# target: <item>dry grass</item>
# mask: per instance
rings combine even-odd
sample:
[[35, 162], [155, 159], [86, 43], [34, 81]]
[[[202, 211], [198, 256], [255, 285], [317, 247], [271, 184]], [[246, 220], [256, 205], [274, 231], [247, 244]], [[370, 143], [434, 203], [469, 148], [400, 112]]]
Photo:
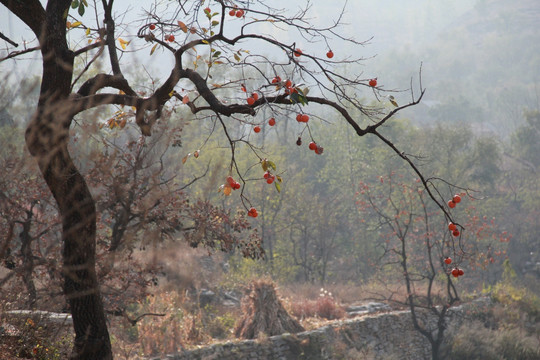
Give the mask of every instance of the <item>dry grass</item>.
[[278, 296], [273, 282], [266, 280], [260, 280], [252, 282], [249, 295], [244, 298], [242, 306], [244, 315], [239, 321], [235, 329], [235, 336], [239, 338], [250, 339], [257, 338], [261, 333], [269, 336], [281, 334], [286, 332], [295, 333], [303, 331], [304, 329], [299, 322], [288, 314]]
[[318, 296], [315, 300], [299, 300], [291, 303], [291, 314], [300, 319], [311, 318], [317, 317], [322, 319], [331, 320], [340, 319], [345, 317], [346, 313], [342, 306], [338, 304], [333, 296], [322, 294], [322, 296]]

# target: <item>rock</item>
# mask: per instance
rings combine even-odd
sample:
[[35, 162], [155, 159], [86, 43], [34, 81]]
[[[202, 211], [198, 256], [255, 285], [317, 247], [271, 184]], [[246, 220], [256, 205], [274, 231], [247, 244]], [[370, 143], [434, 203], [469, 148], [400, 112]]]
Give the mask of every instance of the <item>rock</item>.
[[201, 289], [200, 293], [199, 294], [199, 302], [200, 306], [204, 308], [205, 306], [216, 302], [216, 294], [212, 291], [208, 289]]
[[375, 302], [371, 302], [366, 304], [360, 305], [353, 305], [346, 308], [346, 310], [348, 317], [352, 317], [382, 311], [391, 311], [391, 307], [388, 304]]
[[47, 322], [51, 324], [59, 325], [72, 326], [72, 318], [70, 314], [64, 313], [57, 313], [45, 311], [35, 310], [13, 310], [11, 311], [6, 311], [4, 314], [5, 317], [20, 320], [25, 320], [28, 318], [30, 318], [36, 322]]

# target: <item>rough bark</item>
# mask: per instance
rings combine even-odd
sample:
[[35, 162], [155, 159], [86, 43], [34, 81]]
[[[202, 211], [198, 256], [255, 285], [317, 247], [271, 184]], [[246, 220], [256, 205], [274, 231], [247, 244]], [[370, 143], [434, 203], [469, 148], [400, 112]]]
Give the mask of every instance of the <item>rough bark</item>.
[[111, 345], [95, 267], [96, 213], [95, 203], [84, 179], [76, 167], [68, 151], [69, 129], [72, 119], [70, 108], [74, 105], [70, 99], [74, 56], [67, 46], [65, 20], [63, 16], [71, 4], [71, 0], [49, 0], [45, 10], [37, 0], [16, 1], [0, 0], [4, 5], [30, 27], [38, 38], [41, 48], [43, 68], [40, 97], [35, 115], [27, 127], [26, 136], [27, 147], [38, 163], [41, 172], [58, 205], [62, 220], [63, 260], [64, 293], [71, 310], [75, 333], [75, 343], [71, 359], [112, 359]]

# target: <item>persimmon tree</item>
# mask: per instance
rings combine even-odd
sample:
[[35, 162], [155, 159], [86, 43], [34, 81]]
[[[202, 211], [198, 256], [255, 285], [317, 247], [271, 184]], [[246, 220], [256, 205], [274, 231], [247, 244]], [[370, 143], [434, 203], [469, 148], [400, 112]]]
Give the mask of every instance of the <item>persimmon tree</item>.
[[[84, 0], [49, 0], [44, 4], [37, 0], [0, 0], [2, 4], [31, 30], [35, 37], [34, 46], [16, 50], [16, 41], [2, 37], [13, 50], [2, 58], [3, 66], [32, 51], [40, 51], [42, 66], [40, 95], [35, 113], [26, 128], [26, 143], [57, 203], [62, 222], [63, 290], [73, 316], [75, 343], [72, 357], [76, 359], [111, 359], [112, 355], [105, 314], [96, 271], [96, 206], [87, 182], [77, 167], [69, 148], [72, 123], [85, 111], [106, 105], [131, 107], [132, 111], [120, 113], [107, 124], [120, 130], [130, 121], [136, 125], [143, 136], [150, 136], [166, 109], [187, 106], [194, 118], [209, 123], [209, 133], [220, 132], [226, 137], [230, 151], [230, 177], [223, 181], [223, 194], [239, 196], [250, 217], [257, 217], [256, 204], [250, 204], [247, 188], [251, 180], [262, 180], [265, 171], [275, 176], [277, 165], [249, 140], [259, 132], [263, 113], [275, 119], [293, 110], [298, 126], [298, 144], [306, 146], [306, 156], [324, 155], [324, 138], [318, 139], [310, 129], [310, 121], [326, 121], [317, 116], [319, 106], [335, 109], [336, 118], [349, 124], [353, 133], [360, 137], [371, 135], [383, 142], [416, 173], [428, 195], [449, 219], [449, 214], [432, 181], [424, 177], [412, 158], [379, 131], [398, 111], [419, 104], [424, 94], [421, 80], [406, 92], [392, 92], [375, 75], [351, 74], [345, 70], [365, 60], [360, 56], [364, 43], [342, 35], [343, 10], [328, 26], [309, 25], [309, 3], [295, 13], [273, 8], [271, 2], [213, 0], [205, 1], [183, 0], [148, 6], [144, 17], [135, 21], [137, 29], [131, 34], [115, 16], [113, 0], [90, 3]], [[170, 72], [164, 79], [148, 74], [149, 86], [138, 89], [124, 72], [127, 53], [137, 51], [152, 56], [171, 59]], [[236, 149], [242, 144], [252, 149], [254, 164], [262, 166], [262, 172], [253, 178], [254, 172], [244, 171], [236, 165]], [[300, 47], [297, 43], [280, 40], [281, 30], [308, 44], [323, 43], [329, 48], [317, 53], [310, 51], [311, 46]], [[82, 58], [85, 64], [82, 72], [74, 73], [74, 61]], [[243, 249], [249, 257], [261, 250], [254, 244]], [[212, 77], [219, 68], [226, 70], [226, 77]], [[329, 51], [333, 44], [341, 44], [342, 51]], [[281, 187], [281, 177], [276, 176], [274, 182], [277, 189]], [[354, 113], [361, 113], [367, 121], [354, 117]], [[95, 20], [87, 20], [89, 14], [96, 14]], [[275, 33], [268, 33], [267, 28], [274, 29]]]

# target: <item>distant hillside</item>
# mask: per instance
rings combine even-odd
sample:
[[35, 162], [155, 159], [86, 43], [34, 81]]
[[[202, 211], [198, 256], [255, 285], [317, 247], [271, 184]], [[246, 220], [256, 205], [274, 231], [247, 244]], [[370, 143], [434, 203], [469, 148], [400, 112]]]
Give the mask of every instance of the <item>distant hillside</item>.
[[540, 0], [520, 0], [516, 1], [498, 0], [479, 1], [474, 8], [460, 16], [442, 31], [433, 42], [416, 52], [406, 49], [398, 50], [387, 56], [379, 64], [381, 72], [394, 77], [401, 83], [414, 76], [420, 62], [423, 60], [424, 84], [428, 89], [425, 106], [430, 111], [421, 111], [423, 121], [479, 122], [502, 133], [511, 132], [522, 119], [523, 108], [538, 108], [537, 93], [540, 89]]

